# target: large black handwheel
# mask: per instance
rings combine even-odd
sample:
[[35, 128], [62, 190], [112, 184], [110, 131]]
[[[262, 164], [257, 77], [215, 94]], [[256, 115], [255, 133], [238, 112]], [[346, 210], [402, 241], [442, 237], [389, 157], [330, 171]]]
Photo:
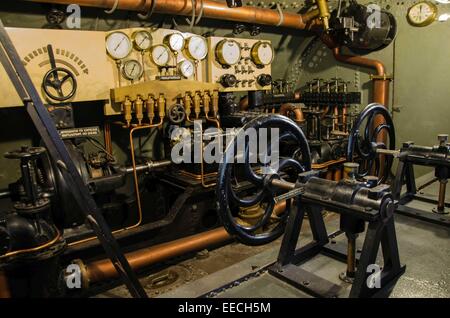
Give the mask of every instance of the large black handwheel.
[[[311, 170], [311, 160], [308, 142], [302, 130], [291, 120], [286, 117], [278, 115], [263, 115], [251, 121], [244, 126], [227, 146], [222, 162], [219, 167], [219, 172], [217, 189], [218, 205], [218, 212], [223, 225], [230, 234], [236, 236], [242, 243], [253, 246], [266, 244], [275, 240], [284, 233], [286, 221], [291, 205], [291, 200], [286, 201], [285, 205], [276, 205], [276, 198], [288, 191], [272, 186], [272, 180], [279, 179], [295, 183], [300, 173]], [[251, 130], [258, 132], [258, 144], [267, 137], [267, 149], [258, 149], [259, 158], [266, 158], [279, 150], [279, 162], [270, 168], [268, 164], [263, 164], [268, 160], [263, 160], [259, 164], [249, 159], [256, 141], [246, 137]], [[254, 217], [252, 222], [245, 222], [241, 216], [243, 211], [251, 211]], [[271, 129], [278, 129], [279, 135], [278, 142], [271, 144]], [[260, 133], [262, 128], [268, 130], [267, 136]], [[243, 146], [243, 151], [237, 148]], [[274, 146], [279, 143], [279, 147]]]
[[388, 179], [393, 163], [393, 157], [379, 152], [378, 150], [395, 150], [395, 129], [392, 117], [387, 108], [380, 104], [373, 103], [367, 106], [361, 113], [355, 121], [349, 140], [347, 152], [347, 161], [352, 162], [356, 162], [360, 164], [360, 169], [358, 173], [359, 179], [370, 175], [379, 177], [379, 184], [384, 183]]

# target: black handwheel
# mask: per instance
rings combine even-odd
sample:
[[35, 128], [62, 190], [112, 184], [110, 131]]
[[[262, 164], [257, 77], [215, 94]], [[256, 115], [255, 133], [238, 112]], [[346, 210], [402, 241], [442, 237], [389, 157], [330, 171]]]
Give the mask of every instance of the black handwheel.
[[[77, 88], [77, 83], [75, 75], [70, 71], [64, 68], [59, 67], [55, 67], [48, 71], [44, 76], [42, 85], [43, 89], [47, 96], [54, 100], [62, 102], [71, 99], [75, 95]], [[67, 88], [65, 89], [62, 87], [66, 84]], [[69, 87], [70, 86], [70, 90], [68, 89]]]
[[352, 162], [356, 162], [360, 164], [360, 169], [358, 175], [359, 179], [369, 175], [377, 176], [379, 179], [379, 184], [386, 182], [392, 167], [393, 161], [393, 157], [388, 155], [382, 154], [377, 151], [378, 149], [389, 150], [395, 150], [395, 129], [391, 115], [386, 107], [380, 104], [375, 103], [367, 106], [361, 113], [355, 121], [349, 140], [347, 152], [347, 161]]
[[[271, 180], [280, 179], [295, 183], [300, 173], [311, 170], [311, 162], [309, 146], [303, 131], [291, 120], [284, 116], [276, 115], [263, 115], [251, 121], [244, 126], [227, 146], [222, 162], [219, 167], [219, 172], [217, 190], [219, 216], [226, 230], [232, 235], [236, 236], [242, 243], [253, 246], [266, 244], [275, 240], [283, 234], [291, 205], [291, 200], [287, 200], [285, 206], [281, 204], [281, 211], [276, 211], [275, 206], [279, 210], [280, 205], [277, 206], [275, 198], [287, 191], [272, 186]], [[256, 142], [246, 137], [252, 129], [258, 133], [262, 128], [271, 129], [278, 129], [280, 147], [278, 164], [275, 170], [268, 170], [269, 165], [261, 163], [255, 164], [250, 158], [250, 153], [255, 153], [249, 149], [253, 148]], [[257, 153], [262, 157], [272, 156], [279, 149], [270, 143], [269, 132], [266, 136], [259, 134], [257, 145], [261, 143], [262, 139], [268, 137], [267, 149], [258, 149]], [[242, 217], [242, 210], [250, 211], [252, 222], [246, 222]], [[244, 151], [240, 151], [239, 147], [243, 147]], [[261, 173], [264, 168], [265, 174]]]

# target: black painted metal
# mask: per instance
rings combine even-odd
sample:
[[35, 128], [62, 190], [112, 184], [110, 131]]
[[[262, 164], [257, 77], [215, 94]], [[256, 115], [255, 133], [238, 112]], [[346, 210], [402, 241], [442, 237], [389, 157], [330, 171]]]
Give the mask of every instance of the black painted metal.
[[[297, 199], [297, 210], [291, 211], [277, 262], [269, 271], [275, 276], [292, 285], [318, 297], [343, 297], [343, 290], [322, 278], [318, 278], [293, 265], [301, 265], [319, 254], [330, 256], [339, 261], [345, 261], [340, 252], [335, 254], [331, 249], [322, 214], [323, 209], [330, 211], [368, 223], [368, 229], [362, 250], [357, 263], [357, 272], [349, 296], [353, 298], [362, 298], [384, 296], [388, 295], [396, 281], [404, 272], [405, 268], [400, 263], [393, 213], [395, 209], [395, 204], [387, 186], [379, 186], [369, 190], [364, 183], [344, 181], [339, 183], [332, 181], [319, 179], [311, 174], [300, 176], [300, 180], [296, 186], [305, 190]], [[376, 263], [378, 251], [381, 245], [384, 264], [380, 275], [381, 289], [372, 289], [368, 287], [367, 281], [373, 273], [369, 271], [371, 265]], [[297, 251], [298, 242], [303, 219], [306, 214], [308, 216], [313, 234], [313, 241]]]
[[[434, 213], [431, 208], [427, 210], [412, 206], [414, 201], [420, 201], [430, 203], [436, 207], [439, 201], [422, 197], [417, 193], [418, 191], [416, 184], [414, 172], [414, 166], [423, 166], [435, 168], [436, 181], [448, 182], [448, 178], [450, 174], [450, 146], [447, 145], [430, 147], [414, 145], [411, 141], [403, 144], [399, 158], [399, 162], [395, 180], [392, 186], [392, 190], [394, 198], [399, 201], [399, 207], [396, 212], [400, 214], [434, 224], [450, 227], [450, 216], [441, 214]], [[402, 189], [406, 183], [406, 192], [402, 194]], [[446, 208], [450, 208], [450, 204], [445, 203]]]
[[61, 172], [72, 190], [73, 195], [86, 217], [86, 219], [96, 234], [103, 246], [105, 251], [131, 293], [132, 297], [147, 297], [145, 292], [120, 249], [120, 248], [99, 210], [87, 187], [83, 181], [74, 164], [63, 142], [58, 133], [56, 128], [20, 58], [1, 21], [0, 22], [0, 41], [2, 45], [0, 48], [0, 60], [3, 65], [17, 92], [24, 104], [51, 157], [57, 164]]
[[[281, 171], [286, 168], [290, 168], [295, 170], [297, 174], [303, 172], [311, 170], [310, 152], [307, 141], [301, 129], [291, 120], [283, 116], [277, 115], [263, 115], [247, 123], [240, 131], [238, 136], [228, 145], [222, 162], [219, 169], [217, 192], [218, 202], [218, 213], [225, 227], [230, 234], [237, 236], [239, 240], [248, 245], [261, 245], [266, 244], [278, 238], [283, 234], [290, 205], [289, 200], [284, 215], [277, 226], [269, 231], [258, 234], [254, 232], [266, 226], [270, 220], [275, 205], [274, 196], [274, 190], [269, 181], [274, 178], [281, 179]], [[253, 169], [249, 160], [249, 141], [244, 137], [247, 130], [252, 129], [258, 131], [262, 128], [278, 128], [280, 132], [280, 141], [293, 141], [300, 150], [301, 158], [301, 162], [290, 158], [282, 160], [279, 164], [279, 168], [277, 173], [269, 175], [258, 175]], [[245, 140], [245, 169], [246, 178], [259, 190], [252, 198], [239, 198], [233, 189], [231, 183], [231, 176], [238, 151], [236, 151], [237, 139]], [[230, 203], [240, 207], [251, 207], [263, 202], [267, 204], [264, 215], [259, 223], [253, 226], [247, 227], [238, 223], [235, 218], [237, 212], [231, 210]], [[272, 151], [272, 145], [268, 145], [268, 151]]]
[[[349, 138], [347, 153], [347, 160], [352, 163], [354, 160], [361, 161], [359, 176], [361, 178], [374, 173], [375, 176], [379, 176], [379, 184], [383, 183], [387, 180], [393, 164], [393, 157], [379, 154], [377, 153], [377, 149], [395, 150], [395, 130], [392, 117], [387, 109], [380, 104], [373, 103], [369, 105], [363, 110], [355, 121], [352, 131]], [[387, 133], [388, 140], [389, 144], [378, 140], [379, 135], [383, 132]], [[383, 118], [382, 124], [375, 126], [374, 121], [378, 118]], [[385, 163], [383, 169], [379, 166], [381, 162]], [[363, 132], [363, 136], [360, 136], [361, 132]], [[381, 171], [384, 173], [381, 175]], [[364, 129], [362, 126], [365, 125]]]

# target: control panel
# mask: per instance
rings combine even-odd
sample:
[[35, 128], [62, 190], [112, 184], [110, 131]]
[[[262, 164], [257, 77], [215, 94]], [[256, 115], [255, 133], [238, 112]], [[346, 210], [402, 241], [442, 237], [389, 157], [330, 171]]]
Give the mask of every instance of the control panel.
[[209, 54], [207, 59], [208, 63], [208, 80], [213, 83], [219, 83], [220, 90], [224, 92], [267, 90], [271, 89], [272, 80], [271, 73], [271, 67], [274, 57], [274, 51], [270, 41], [265, 41], [249, 39], [228, 38], [218, 37], [208, 37]]
[[205, 60], [208, 53], [207, 40], [201, 36], [189, 33], [183, 33], [175, 30], [140, 28], [132, 28], [130, 29], [117, 30], [106, 33], [105, 38], [106, 50], [110, 66], [116, 69], [114, 76], [115, 87], [121, 87], [151, 80], [171, 81], [182, 80], [192, 80], [206, 82], [206, 75]]
[[[198, 94], [206, 99], [218, 92], [233, 92], [263, 90], [270, 90], [272, 86], [271, 67], [274, 57], [274, 51], [270, 41], [237, 38], [209, 37], [167, 29], [153, 28], [134, 28], [115, 30], [107, 32], [97, 31], [53, 30], [9, 28], [8, 31], [19, 53], [26, 68], [45, 103], [50, 104], [78, 102], [100, 100], [105, 101], [104, 115], [116, 115], [124, 113], [124, 103], [129, 92], [129, 100], [147, 100], [149, 95], [156, 99], [163, 95], [168, 101], [168, 105], [180, 103], [180, 99], [189, 96], [194, 100]], [[22, 102], [17, 95], [4, 70], [0, 66], [0, 79], [5, 84], [0, 87], [1, 100], [0, 107], [22, 106]], [[80, 42], [90, 44], [79, 46]]]

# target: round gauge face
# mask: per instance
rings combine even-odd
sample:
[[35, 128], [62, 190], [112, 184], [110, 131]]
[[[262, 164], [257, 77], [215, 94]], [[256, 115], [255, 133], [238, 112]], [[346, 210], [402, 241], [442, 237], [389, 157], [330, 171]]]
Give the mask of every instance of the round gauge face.
[[253, 60], [256, 65], [266, 66], [272, 63], [272, 62], [274, 58], [274, 52], [272, 47], [270, 43], [264, 42], [259, 42], [254, 45], [252, 49], [251, 54]]
[[174, 33], [169, 35], [166, 37], [166, 42], [172, 51], [180, 51], [184, 47], [185, 41], [185, 40], [182, 34], [178, 33]]
[[200, 36], [193, 36], [188, 39], [186, 50], [187, 55], [192, 59], [198, 61], [205, 59], [208, 53], [208, 47], [206, 39]]
[[167, 65], [169, 63], [170, 57], [170, 52], [168, 48], [164, 45], [157, 45], [152, 48], [151, 53], [152, 59], [154, 63], [158, 66], [162, 67]]
[[132, 43], [129, 37], [125, 33], [121, 32], [113, 32], [108, 35], [106, 39], [106, 48], [108, 53], [112, 58], [117, 59], [122, 59], [128, 56], [132, 49]]
[[122, 71], [123, 75], [126, 79], [134, 81], [140, 79], [144, 71], [142, 65], [139, 61], [135, 60], [128, 60], [123, 64]]
[[149, 50], [152, 44], [152, 37], [150, 33], [146, 31], [142, 30], [143, 31], [138, 31], [133, 34], [134, 46], [135, 44], [136, 49], [140, 50], [141, 51], [145, 51]]
[[241, 49], [239, 45], [236, 41], [230, 40], [223, 40], [217, 45], [216, 52], [216, 56], [220, 64], [225, 65], [229, 65], [231, 66], [236, 64], [240, 61], [241, 57]]
[[183, 60], [185, 61], [180, 62], [178, 68], [179, 66], [179, 70], [183, 77], [188, 78], [192, 77], [194, 74], [195, 68], [194, 64], [191, 61], [187, 60]]
[[415, 26], [426, 26], [432, 24], [436, 18], [438, 10], [437, 6], [427, 1], [423, 1], [416, 4], [409, 9], [408, 14], [408, 19], [411, 24]]

